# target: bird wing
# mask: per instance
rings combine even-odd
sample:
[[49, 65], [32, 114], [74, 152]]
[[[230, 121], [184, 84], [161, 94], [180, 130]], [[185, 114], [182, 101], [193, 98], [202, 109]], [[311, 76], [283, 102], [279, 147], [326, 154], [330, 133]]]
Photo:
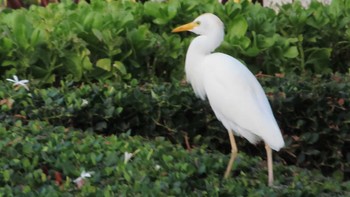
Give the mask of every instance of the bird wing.
[[217, 117], [224, 125], [228, 130], [232, 130], [246, 138], [252, 143], [255, 143], [262, 138], [273, 150], [278, 150], [285, 145], [279, 128], [274, 117], [270, 106], [263, 89], [255, 77], [241, 62], [230, 56], [220, 53], [215, 53], [210, 55], [209, 55], [203, 60], [204, 68], [204, 72], [203, 82], [206, 93], [211, 106]]

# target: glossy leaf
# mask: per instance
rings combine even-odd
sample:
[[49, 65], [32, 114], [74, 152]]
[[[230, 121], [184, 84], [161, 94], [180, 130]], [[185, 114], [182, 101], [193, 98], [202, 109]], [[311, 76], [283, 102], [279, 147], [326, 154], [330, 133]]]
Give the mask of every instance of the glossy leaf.
[[101, 68], [106, 71], [111, 71], [111, 60], [107, 58], [103, 58], [105, 59], [99, 59], [96, 64], [97, 67]]
[[294, 58], [298, 56], [299, 54], [298, 50], [296, 46], [292, 46], [288, 48], [284, 53], [284, 57], [290, 58]]

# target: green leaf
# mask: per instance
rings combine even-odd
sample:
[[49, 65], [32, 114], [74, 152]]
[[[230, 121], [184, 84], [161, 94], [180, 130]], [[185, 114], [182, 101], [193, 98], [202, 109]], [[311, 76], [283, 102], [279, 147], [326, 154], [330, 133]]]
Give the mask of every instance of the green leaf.
[[43, 182], [47, 181], [47, 177], [46, 174], [41, 172], [40, 175], [41, 173], [41, 181]]
[[74, 74], [73, 75], [75, 79], [75, 80], [79, 80], [82, 78], [83, 70], [83, 64], [82, 66], [83, 61], [82, 61], [84, 57], [81, 56], [83, 55], [77, 54], [68, 54], [70, 55], [66, 55], [65, 60], [65, 67], [70, 74]]
[[126, 69], [123, 63], [119, 61], [115, 61], [113, 65], [113, 67], [114, 67], [118, 70], [121, 75], [126, 75], [127, 73]]
[[105, 20], [104, 21], [105, 16], [103, 15], [104, 14], [99, 12], [95, 14], [94, 17], [92, 24], [92, 28], [101, 29], [103, 29], [103, 27]]
[[245, 55], [253, 57], [257, 56], [260, 52], [260, 50], [258, 48], [254, 47], [250, 48], [247, 49], [247, 50], [243, 52]]
[[251, 42], [251, 41], [248, 37], [244, 36], [244, 37], [239, 38], [237, 41], [242, 48], [245, 49], [246, 49], [250, 46]]
[[336, 180], [340, 182], [343, 181], [344, 177], [344, 172], [340, 170], [335, 171], [332, 175], [332, 177]]
[[9, 181], [12, 173], [11, 172], [10, 170], [4, 170], [2, 173], [4, 181]]
[[162, 17], [160, 13], [160, 4], [155, 2], [149, 1], [148, 1], [144, 3], [144, 10], [145, 14], [152, 16], [156, 18], [160, 18]]
[[93, 64], [92, 64], [88, 55], [84, 56], [82, 63], [83, 68], [86, 70], [92, 70], [93, 68]]
[[86, 28], [87, 27], [91, 28], [95, 15], [95, 12], [88, 12], [84, 18], [83, 24]]
[[119, 116], [120, 112], [121, 114], [123, 110], [123, 107], [117, 107], [116, 110], [116, 112]]
[[22, 164], [24, 169], [26, 170], [30, 170], [31, 165], [29, 159], [28, 158], [24, 158], [23, 160], [22, 158]]
[[229, 30], [230, 36], [237, 37], [241, 37], [245, 35], [247, 31], [248, 27], [248, 24], [245, 18], [241, 15], [240, 15], [236, 17], [229, 23], [231, 24], [229, 28], [230, 28]]
[[131, 177], [128, 172], [129, 171], [123, 171], [123, 176], [126, 181], [129, 182], [131, 181]]
[[[135, 18], [134, 17], [130, 12], [126, 11], [127, 12], [122, 12], [122, 16], [123, 16], [121, 20], [121, 25], [120, 23], [121, 27], [122, 27], [126, 28], [128, 25], [128, 23], [135, 21]], [[122, 30], [121, 28], [120, 31]]]
[[299, 54], [298, 50], [296, 46], [292, 46], [288, 48], [283, 54], [284, 57], [289, 58], [294, 58], [298, 56]]
[[90, 154], [90, 159], [93, 165], [96, 165], [96, 154], [94, 152]]
[[257, 43], [258, 41], [257, 45], [258, 45], [260, 49], [265, 49], [270, 47], [274, 45], [276, 40], [276, 39], [275, 35], [271, 37], [264, 36], [262, 35], [258, 35], [257, 38]]
[[153, 20], [154, 23], [159, 25], [163, 25], [168, 23], [168, 20], [164, 18], [157, 18]]
[[342, 2], [343, 1], [337, 0], [333, 0], [333, 1], [328, 7], [329, 11], [329, 15], [333, 17], [334, 18], [339, 18], [339, 16], [343, 8], [342, 6], [344, 6]]
[[98, 31], [100, 30], [94, 28], [93, 30], [92, 28], [92, 31], [95, 36], [98, 40], [102, 42], [103, 40], [103, 36], [101, 32], [102, 31]]
[[308, 53], [307, 60], [305, 63], [305, 65], [309, 65], [310, 67], [312, 64], [315, 71], [315, 72], [322, 73], [327, 73], [331, 71], [329, 67], [330, 65], [330, 58], [332, 50], [331, 48], [311, 48], [304, 51]]
[[102, 58], [104, 59], [99, 59], [96, 64], [96, 66], [106, 71], [111, 71], [111, 60], [108, 58]]
[[179, 1], [170, 1], [167, 7], [167, 11], [168, 17], [167, 17], [169, 20], [174, 18], [176, 16], [178, 7], [179, 7]]
[[23, 153], [29, 155], [31, 155], [32, 151], [33, 153], [33, 148], [32, 144], [28, 142], [28, 143], [23, 144]]
[[2, 48], [0, 50], [9, 51], [12, 49], [13, 49], [13, 41], [10, 39], [5, 37], [1, 39], [2, 43], [1, 41], [1, 46]]
[[27, 48], [30, 46], [28, 42], [29, 38], [27, 37], [29, 32], [32, 30], [32, 26], [31, 28], [30, 25], [28, 25], [27, 19], [24, 13], [17, 12], [15, 16], [15, 20], [13, 26], [13, 32], [14, 36], [16, 39], [17, 45], [18, 45], [26, 49]]
[[35, 45], [33, 46], [45, 43], [45, 32], [42, 30], [38, 28], [37, 28], [35, 29], [34, 29], [33, 33], [32, 31], [30, 42], [31, 40], [31, 45]]
[[16, 61], [6, 60], [4, 61], [3, 61], [1, 65], [5, 67], [8, 66], [12, 66], [17, 65], [17, 62]]

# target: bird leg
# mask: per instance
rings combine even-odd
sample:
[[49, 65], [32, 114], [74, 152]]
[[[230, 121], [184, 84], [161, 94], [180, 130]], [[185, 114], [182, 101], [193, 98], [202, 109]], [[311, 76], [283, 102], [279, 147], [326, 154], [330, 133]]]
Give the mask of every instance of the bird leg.
[[229, 177], [232, 167], [234, 160], [236, 159], [238, 150], [237, 147], [233, 133], [233, 132], [234, 131], [230, 130], [228, 131], [230, 140], [231, 148], [231, 156], [226, 170], [224, 176], [225, 179]]
[[273, 176], [273, 169], [272, 154], [272, 149], [268, 146], [270, 145], [265, 144], [265, 147], [267, 155], [267, 159], [268, 173], [268, 186], [272, 186], [273, 184], [274, 179]]

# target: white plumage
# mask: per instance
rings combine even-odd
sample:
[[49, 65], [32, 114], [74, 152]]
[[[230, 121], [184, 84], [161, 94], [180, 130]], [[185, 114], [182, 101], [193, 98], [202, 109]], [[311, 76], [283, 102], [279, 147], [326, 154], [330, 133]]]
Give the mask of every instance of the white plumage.
[[[207, 13], [199, 16], [192, 22], [174, 29], [173, 32], [186, 31], [190, 31], [199, 34], [191, 43], [187, 52], [185, 66], [186, 76], [196, 95], [202, 99], [208, 98], [210, 104], [216, 116], [223, 124], [229, 132], [232, 149], [231, 161], [235, 158], [234, 154], [237, 150], [234, 138], [231, 132], [244, 137], [250, 142], [254, 144], [261, 140], [265, 141], [267, 150], [269, 157], [269, 147], [277, 151], [281, 149], [284, 145], [284, 141], [269, 104], [263, 89], [253, 74], [239, 61], [232, 57], [222, 53], [212, 53], [221, 43], [224, 38], [224, 26], [221, 20], [213, 14]], [[271, 186], [272, 182], [269, 171], [269, 183]], [[230, 163], [227, 171], [230, 171]], [[272, 158], [271, 160], [271, 169], [272, 167]]]
[[[253, 74], [240, 62], [230, 56], [220, 53], [214, 53], [206, 57], [203, 62], [204, 71], [203, 74], [205, 91], [211, 106], [217, 117], [223, 124], [227, 130], [232, 130], [245, 138], [250, 142], [255, 144], [261, 139], [273, 149], [278, 151], [285, 145], [279, 128], [273, 115], [272, 111], [265, 94], [261, 86]], [[217, 60], [220, 60], [220, 64], [218, 64]]]

